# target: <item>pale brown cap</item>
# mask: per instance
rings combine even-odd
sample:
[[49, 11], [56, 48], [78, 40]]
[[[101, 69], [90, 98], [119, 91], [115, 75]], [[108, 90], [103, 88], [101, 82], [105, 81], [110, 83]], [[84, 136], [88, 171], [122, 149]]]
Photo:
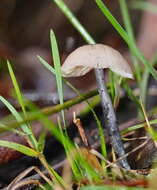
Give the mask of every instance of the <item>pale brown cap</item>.
[[129, 65], [122, 55], [116, 50], [106, 45], [100, 44], [97, 44], [93, 45], [85, 45], [78, 48], [71, 53], [66, 59], [61, 68], [63, 77], [77, 77], [82, 76], [89, 72], [91, 70], [95, 68], [99, 68], [101, 69], [108, 68], [112, 70], [114, 72], [124, 77], [133, 79], [133, 75], [131, 69]]

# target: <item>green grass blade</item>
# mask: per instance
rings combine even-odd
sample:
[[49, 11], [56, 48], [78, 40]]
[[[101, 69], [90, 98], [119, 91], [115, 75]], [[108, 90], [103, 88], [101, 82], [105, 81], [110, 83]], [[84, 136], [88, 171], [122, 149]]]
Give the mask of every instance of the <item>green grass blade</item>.
[[[6, 99], [1, 96], [0, 97], [0, 102], [1, 100], [10, 111], [14, 116], [18, 122], [21, 122], [23, 119], [21, 116], [16, 110]], [[27, 128], [27, 127], [24, 123], [21, 127], [24, 129]], [[30, 136], [29, 130], [26, 130], [28, 136], [29, 134]]]
[[41, 63], [43, 65], [45, 65], [43, 66], [55, 75], [55, 69], [50, 65], [49, 64], [46, 60], [44, 60], [41, 56], [37, 55], [37, 57]]
[[113, 103], [116, 96], [116, 88], [115, 90], [116, 86], [116, 82], [118, 82], [114, 80], [114, 73], [111, 71], [109, 71], [108, 75], [109, 73], [109, 81], [108, 85], [111, 98], [111, 99]]
[[129, 37], [133, 42], [134, 43], [136, 43], [133, 30], [132, 26], [129, 12], [126, 2], [126, 0], [119, 0], [120, 7], [122, 14], [124, 23], [127, 33]]
[[[0, 97], [0, 102], [1, 100], [10, 111], [16, 119], [19, 123], [20, 122], [24, 120], [23, 119], [21, 116], [16, 110], [6, 99], [1, 96]], [[34, 135], [32, 134], [32, 130], [30, 130], [30, 129], [26, 124], [22, 124], [21, 127], [25, 133], [25, 136], [29, 138], [28, 139], [34, 140], [33, 141], [33, 142], [37, 143], [36, 140], [37, 139], [34, 139]], [[37, 144], [36, 145], [37, 147]]]
[[13, 149], [24, 154], [28, 156], [34, 157], [38, 157], [38, 152], [37, 152], [34, 150], [26, 146], [16, 143], [8, 141], [2, 140], [0, 140], [0, 146], [1, 146]]
[[[145, 122], [135, 125], [123, 130], [121, 133], [123, 135], [129, 133], [129, 132], [137, 130], [146, 126], [146, 122]], [[156, 125], [157, 123], [157, 119], [156, 119], [149, 121], [150, 125]]]
[[[127, 5], [126, 0], [119, 0], [120, 7], [122, 14], [124, 22], [125, 27], [127, 32], [130, 39], [130, 41], [131, 39], [134, 44], [136, 44], [136, 43], [133, 30], [130, 17], [129, 11]], [[141, 75], [141, 70], [140, 66], [137, 61], [137, 58], [133, 56], [132, 59], [134, 64], [135, 70], [135, 75], [138, 82], [140, 85]]]
[[58, 47], [55, 35], [53, 31], [54, 30], [50, 30], [50, 37], [52, 52], [54, 64], [55, 74], [57, 85], [59, 95], [60, 103], [61, 104], [63, 104], [63, 91], [62, 82], [61, 67], [60, 59], [58, 49]]
[[87, 31], [81, 24], [78, 20], [73, 14], [71, 11], [66, 5], [63, 0], [53, 0], [59, 8], [61, 10], [71, 23], [77, 30], [87, 43], [91, 44], [95, 44], [95, 41], [94, 40]]
[[7, 59], [7, 64], [10, 76], [12, 80], [13, 84], [16, 94], [18, 100], [24, 114], [26, 114], [25, 105], [23, 100], [22, 95], [20, 91], [20, 89], [18, 85], [17, 81], [12, 68], [10, 63]]
[[[58, 47], [55, 35], [53, 31], [54, 30], [50, 30], [50, 37], [52, 52], [54, 64], [55, 71], [55, 75], [57, 84], [57, 88], [59, 97], [60, 104], [63, 104], [64, 100], [63, 89], [62, 80], [61, 67], [60, 58], [59, 54]], [[61, 111], [62, 116], [62, 120], [63, 120], [64, 127], [66, 126], [65, 121], [64, 110]]]
[[130, 44], [130, 40], [128, 35], [127, 33], [122, 27], [116, 19], [111, 13], [107, 7], [105, 5], [102, 0], [95, 0], [97, 5], [105, 16], [117, 31], [127, 44]]
[[[13, 106], [4, 98], [1, 96], [0, 97], [0, 102], [1, 100], [10, 111], [14, 116], [15, 117], [18, 122], [19, 120], [19, 122], [23, 120], [23, 119]], [[25, 126], [26, 128], [26, 125], [23, 125], [23, 128]]]

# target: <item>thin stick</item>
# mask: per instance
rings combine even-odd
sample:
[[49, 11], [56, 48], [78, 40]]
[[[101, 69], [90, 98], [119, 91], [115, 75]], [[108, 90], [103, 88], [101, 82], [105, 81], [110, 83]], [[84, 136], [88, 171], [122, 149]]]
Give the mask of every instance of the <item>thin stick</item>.
[[[125, 155], [124, 147], [122, 142], [119, 130], [115, 113], [113, 108], [112, 103], [107, 91], [105, 84], [104, 77], [97, 77], [98, 76], [100, 76], [97, 74], [96, 77], [96, 78], [98, 86], [99, 86], [98, 90], [101, 97], [101, 103], [103, 111], [104, 118], [106, 122], [106, 127], [110, 137], [111, 141], [113, 147], [115, 152], [117, 153], [119, 157], [121, 157]], [[130, 166], [129, 166], [126, 158], [119, 160], [120, 165], [127, 169], [130, 169]], [[96, 72], [99, 73], [101, 73], [101, 76], [102, 76], [103, 71], [99, 69], [98, 68]]]

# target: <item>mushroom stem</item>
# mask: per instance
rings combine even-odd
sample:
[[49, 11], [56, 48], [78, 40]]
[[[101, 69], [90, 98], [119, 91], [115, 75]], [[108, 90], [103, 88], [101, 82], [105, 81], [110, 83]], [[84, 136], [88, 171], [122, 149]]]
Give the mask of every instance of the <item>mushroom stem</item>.
[[[104, 130], [109, 132], [109, 136], [111, 140], [111, 143], [114, 149], [114, 150], [120, 158], [121, 157], [125, 155], [124, 145], [123, 147], [123, 145], [120, 134], [116, 117], [112, 104], [110, 97], [108, 93], [105, 85], [104, 74], [102, 69], [95, 69], [95, 74], [97, 82], [98, 89], [101, 99], [101, 103], [103, 111], [104, 119], [105, 119], [106, 127], [107, 130]], [[126, 169], [130, 169], [130, 167], [126, 158], [124, 158], [119, 161], [120, 165]]]

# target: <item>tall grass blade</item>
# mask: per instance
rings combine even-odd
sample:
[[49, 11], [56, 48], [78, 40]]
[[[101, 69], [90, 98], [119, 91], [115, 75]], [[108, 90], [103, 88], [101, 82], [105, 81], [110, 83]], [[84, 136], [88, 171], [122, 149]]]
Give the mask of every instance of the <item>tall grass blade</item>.
[[24, 114], [26, 114], [25, 105], [23, 100], [22, 95], [20, 91], [20, 89], [18, 85], [17, 81], [12, 68], [10, 63], [7, 59], [7, 64], [10, 76], [12, 80], [13, 84], [16, 94], [18, 100]]
[[[59, 54], [58, 49], [58, 47], [55, 35], [53, 31], [54, 30], [50, 30], [50, 37], [52, 52], [54, 64], [55, 72], [56, 81], [57, 85], [58, 92], [60, 104], [63, 104], [64, 100], [63, 89], [62, 81], [61, 66]], [[64, 128], [66, 126], [64, 112], [64, 110], [61, 111]]]
[[[119, 0], [119, 2], [123, 18], [126, 30], [130, 39], [130, 41], [131, 39], [133, 43], [136, 44], [135, 38], [132, 25], [131, 22], [129, 11], [127, 5], [126, 0]], [[140, 84], [141, 76], [141, 69], [139, 64], [138, 63], [137, 58], [133, 56], [132, 59], [134, 64], [135, 70], [135, 75], [138, 82], [138, 84]]]
[[61, 10], [71, 23], [77, 30], [86, 42], [90, 44], [95, 44], [95, 41], [94, 40], [87, 31], [81, 24], [71, 11], [66, 5], [63, 0], [53, 0], [59, 8]]

